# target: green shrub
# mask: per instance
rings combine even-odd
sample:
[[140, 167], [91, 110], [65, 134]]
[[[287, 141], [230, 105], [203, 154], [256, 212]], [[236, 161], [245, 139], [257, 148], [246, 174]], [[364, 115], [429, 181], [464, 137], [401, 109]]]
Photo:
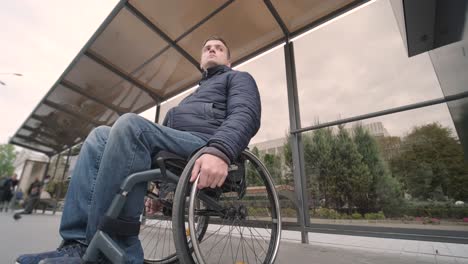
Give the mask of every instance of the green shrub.
[[283, 217], [297, 217], [296, 210], [292, 208], [281, 208], [281, 213]]
[[316, 210], [316, 215], [319, 217], [329, 219], [339, 219], [340, 217], [340, 215], [336, 210], [332, 209], [324, 208], [320, 208]]
[[359, 213], [354, 213], [351, 215], [352, 219], [357, 220], [362, 219], [362, 215]]
[[461, 219], [468, 216], [468, 207], [461, 207], [455, 206], [445, 207], [431, 207], [431, 205], [426, 205], [424, 206], [407, 206], [403, 211], [403, 215], [418, 217], [429, 217], [442, 218]]
[[366, 218], [364, 219], [371, 220], [376, 220], [385, 219], [385, 216], [383, 212], [381, 211], [377, 213], [366, 213], [364, 217]]
[[345, 213], [344, 213], [340, 215], [340, 218], [343, 219], [352, 219], [352, 216]]

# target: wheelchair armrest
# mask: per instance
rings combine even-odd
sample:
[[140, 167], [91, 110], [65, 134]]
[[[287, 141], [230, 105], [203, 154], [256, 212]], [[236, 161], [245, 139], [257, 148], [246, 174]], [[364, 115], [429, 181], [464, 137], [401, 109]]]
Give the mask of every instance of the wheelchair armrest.
[[166, 167], [167, 165], [178, 168], [179, 169], [184, 169], [184, 168], [188, 162], [185, 158], [179, 156], [173, 153], [165, 151], [161, 151], [156, 154], [157, 155], [153, 158], [152, 167], [157, 167], [161, 168], [161, 166]]
[[170, 181], [176, 180], [172, 177], [168, 177], [168, 171], [177, 176], [179, 176], [185, 167], [188, 161], [186, 159], [175, 154], [167, 151], [159, 151], [153, 159], [152, 164], [152, 168], [159, 168], [164, 178], [168, 179], [174, 179]]

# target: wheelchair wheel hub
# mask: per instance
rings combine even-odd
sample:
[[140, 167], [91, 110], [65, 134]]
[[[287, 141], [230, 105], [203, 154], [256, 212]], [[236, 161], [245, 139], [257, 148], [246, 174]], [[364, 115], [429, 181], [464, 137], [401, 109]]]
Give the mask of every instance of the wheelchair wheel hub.
[[234, 220], [245, 220], [247, 217], [247, 209], [244, 205], [240, 205], [236, 206], [237, 205], [231, 205], [230, 207], [226, 208], [223, 218], [225, 219]]

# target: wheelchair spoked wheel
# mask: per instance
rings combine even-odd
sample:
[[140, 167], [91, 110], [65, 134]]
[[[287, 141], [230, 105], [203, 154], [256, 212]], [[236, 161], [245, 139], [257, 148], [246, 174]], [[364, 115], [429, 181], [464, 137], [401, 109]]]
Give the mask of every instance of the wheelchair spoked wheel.
[[[276, 258], [280, 242], [281, 228], [280, 210], [278, 197], [271, 176], [263, 164], [250, 151], [244, 151], [241, 156], [246, 170], [242, 179], [235, 179], [231, 172], [222, 188], [197, 190], [196, 184], [189, 184], [190, 173], [193, 163], [200, 155], [194, 156], [183, 172], [175, 195], [173, 217], [173, 229], [176, 248], [182, 263], [200, 263], [204, 264], [219, 263], [273, 263]], [[196, 229], [196, 219], [205, 216], [209, 216], [209, 223], [206, 233], [202, 239], [196, 239], [195, 234], [191, 235], [191, 241], [194, 241], [193, 246], [189, 246], [190, 242], [183, 236], [183, 224], [181, 220], [188, 214], [189, 229]], [[203, 203], [204, 207], [196, 206]], [[189, 194], [189, 199], [184, 198]]]
[[[139, 236], [144, 253], [144, 263], [153, 264], [157, 263], [159, 264], [174, 263], [178, 262], [175, 245], [174, 244], [172, 228], [172, 199], [174, 195], [174, 192], [169, 193], [166, 197], [166, 199], [160, 199], [158, 195], [150, 191], [148, 191], [145, 197], [145, 205], [143, 218]], [[205, 233], [208, 222], [206, 217], [204, 217], [199, 219], [196, 224], [196, 235], [201, 239]], [[191, 235], [187, 231], [187, 236]], [[187, 226], [186, 230], [188, 230], [188, 222]]]

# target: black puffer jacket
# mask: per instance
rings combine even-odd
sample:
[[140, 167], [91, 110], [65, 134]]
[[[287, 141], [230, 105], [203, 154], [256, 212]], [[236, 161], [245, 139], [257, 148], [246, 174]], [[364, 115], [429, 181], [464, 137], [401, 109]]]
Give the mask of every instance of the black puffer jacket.
[[216, 66], [206, 71], [196, 91], [187, 97], [177, 106], [169, 110], [162, 125], [164, 125], [178, 130], [187, 131], [203, 139], [207, 140], [207, 146], [214, 147], [222, 152], [228, 157], [231, 162], [235, 160], [238, 156], [247, 146], [250, 140], [257, 132], [260, 126], [261, 112], [261, 106], [259, 93], [255, 81], [250, 74], [233, 70], [226, 66]]

